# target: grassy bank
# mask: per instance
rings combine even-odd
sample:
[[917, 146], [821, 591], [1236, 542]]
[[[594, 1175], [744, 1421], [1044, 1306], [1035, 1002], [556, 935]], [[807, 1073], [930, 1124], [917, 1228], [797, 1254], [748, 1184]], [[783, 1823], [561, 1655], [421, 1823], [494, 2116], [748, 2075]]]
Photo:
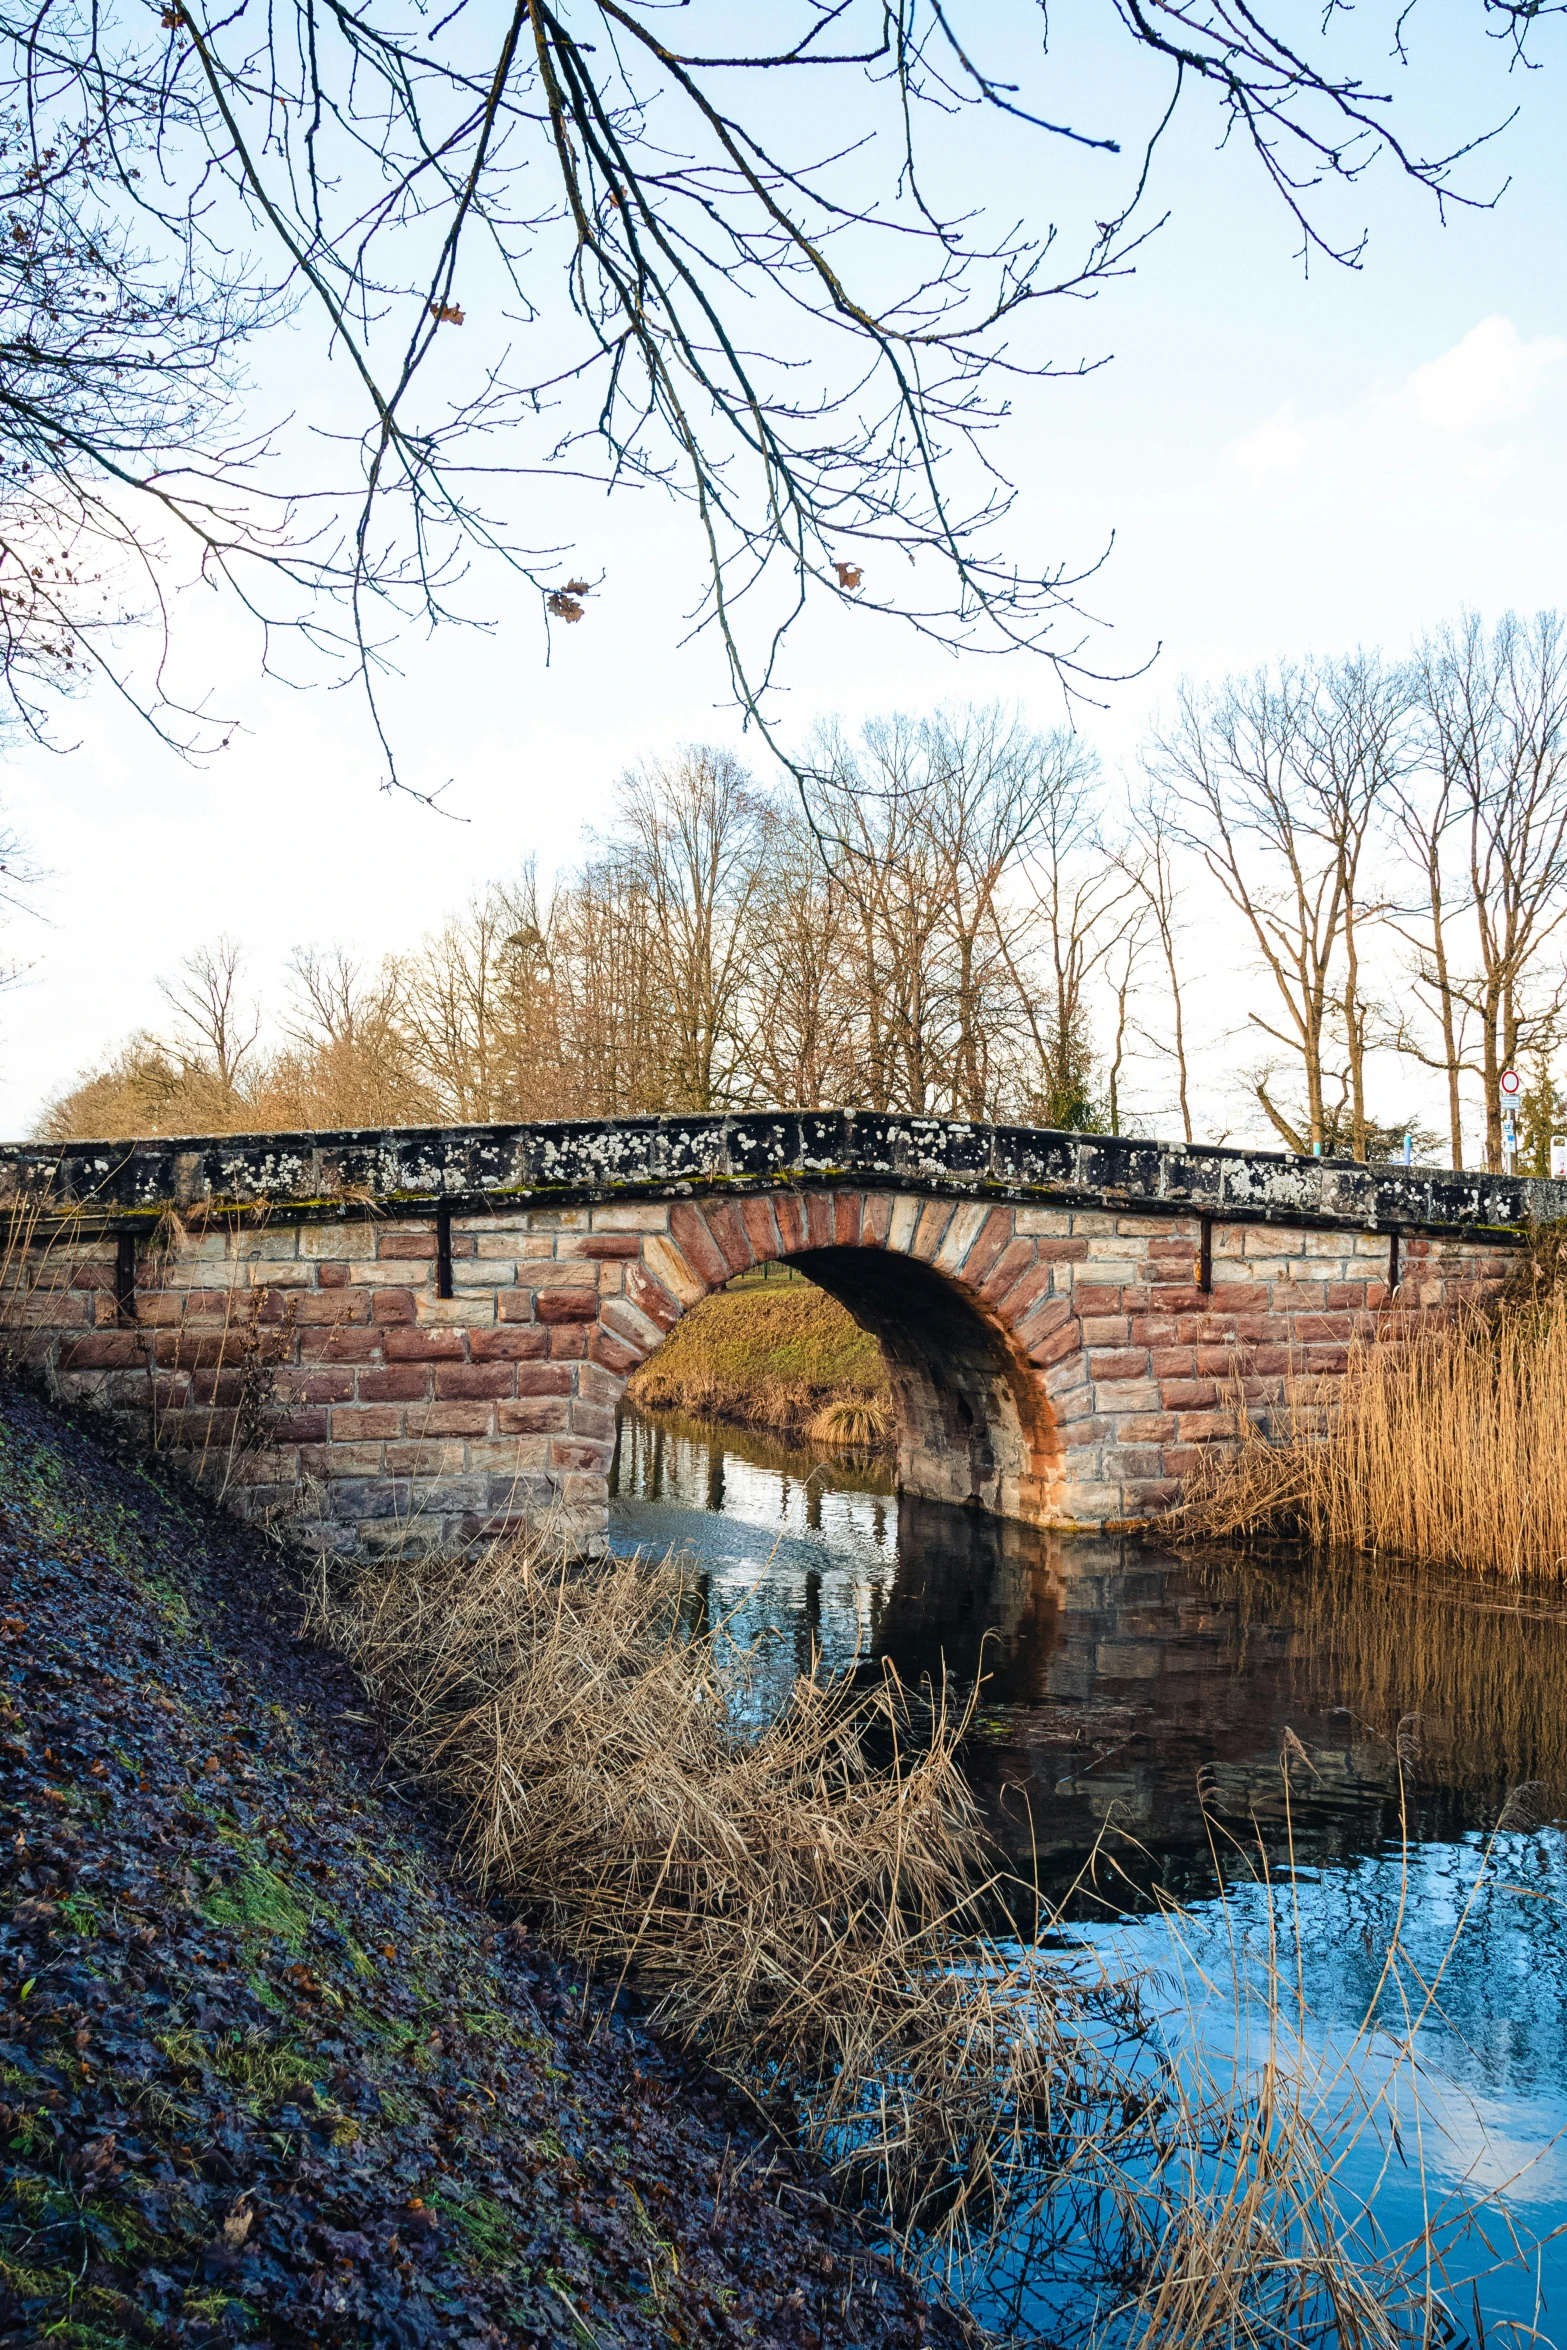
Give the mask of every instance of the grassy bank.
[[884, 1441], [890, 1422], [890, 1389], [880, 1348], [839, 1303], [799, 1276], [744, 1279], [693, 1307], [631, 1382], [627, 1393], [639, 1405], [812, 1437], [818, 1441], [866, 1446]]
[[1392, 1554], [1412, 1561], [1483, 1570], [1505, 1576], [1567, 1576], [1567, 1296], [1557, 1289], [1538, 1302], [1508, 1302], [1495, 1314], [1475, 1312], [1445, 1323], [1418, 1316], [1354, 1351], [1329, 1418], [1305, 1392], [1293, 1399], [1282, 1441], [1269, 1442], [1238, 1408], [1236, 1449], [1209, 1457], [1191, 1484], [1183, 1522], [1193, 1532], [1224, 1539], [1283, 1536], [1328, 1549]]
[[718, 2086], [615, 2011], [612, 1980], [599, 1994], [472, 1890], [431, 1821], [395, 1797], [362, 1690], [337, 1658], [301, 1638], [301, 1606], [278, 1553], [109, 1453], [27, 1396], [0, 1395], [0, 2339], [112, 2350], [135, 2344], [391, 2350], [778, 2345], [778, 2350], [957, 2348], [962, 2333], [835, 2212], [812, 2173]]

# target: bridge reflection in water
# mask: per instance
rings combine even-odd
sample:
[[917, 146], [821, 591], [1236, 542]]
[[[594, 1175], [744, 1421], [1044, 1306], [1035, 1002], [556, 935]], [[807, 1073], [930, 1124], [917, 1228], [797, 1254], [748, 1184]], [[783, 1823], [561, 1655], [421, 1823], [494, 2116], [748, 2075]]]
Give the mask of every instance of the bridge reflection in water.
[[[1060, 1940], [1106, 1947], [1116, 1968], [1149, 1969], [1175, 2007], [1216, 1987], [1193, 2029], [1225, 2049], [1235, 2036], [1226, 1996], [1233, 1956], [1304, 1986], [1312, 2046], [1340, 2049], [1374, 2010], [1397, 2039], [1406, 2022], [1381, 1962], [1395, 1933], [1419, 1979], [1442, 1987], [1420, 2041], [1425, 2181], [1464, 2209], [1477, 2189], [1500, 2188], [1530, 2260], [1480, 2277], [1473, 2302], [1485, 2327], [1535, 2325], [1536, 2275], [1552, 2312], [1567, 2299], [1567, 2114], [1567, 1604], [1551, 1591], [1516, 1597], [1460, 1576], [1408, 1576], [1386, 1567], [1180, 1555], [1112, 1538], [1055, 1536], [974, 1513], [895, 1498], [885, 1474], [854, 1474], [736, 1431], [626, 1414], [620, 1428], [610, 1521], [614, 1547], [688, 1550], [707, 1612], [758, 1649], [757, 1709], [777, 1704], [814, 1648], [832, 1668], [889, 1657], [910, 1681], [946, 1668], [964, 1685], [986, 1670], [967, 1764], [1004, 1842], [1061, 1911]], [[1065, 2267], [1043, 2269], [1008, 2258], [974, 2306], [1000, 2329], [1068, 2343], [1092, 2334], [1094, 2314]], [[1344, 2192], [1370, 2194], [1390, 2242], [1416, 2237], [1426, 2221], [1420, 2169], [1385, 2165], [1372, 2132], [1342, 2173]], [[1405, 1721], [1410, 1851], [1402, 1843], [1395, 1750]], [[1158, 1894], [1185, 1904], [1182, 1960], [1155, 1909]], [[1279, 1761], [1289, 1733], [1298, 1741], [1287, 1795]], [[1493, 2257], [1475, 2236], [1473, 2269], [1490, 2271]], [[1508, 1792], [1517, 1788], [1504, 1833], [1491, 1839]], [[1222, 1864], [1230, 1899], [1212, 1901]], [[1266, 1851], [1271, 1885], [1249, 1864]], [[1489, 1849], [1488, 1887], [1471, 1898]]]
[[758, 1652], [755, 1704], [774, 1706], [815, 1649], [830, 1670], [888, 1657], [911, 1682], [946, 1669], [964, 1689], [985, 1672], [969, 1765], [1004, 1839], [1020, 1859], [1037, 1846], [1047, 1891], [1063, 1892], [1108, 1828], [1114, 1859], [1070, 1905], [1082, 1917], [1132, 1905], [1156, 1882], [1183, 1899], [1213, 1889], [1212, 1825], [1283, 1852], [1287, 1839], [1280, 1753], [1290, 1732], [1305, 1751], [1292, 1768], [1288, 1812], [1298, 1862], [1323, 1865], [1381, 1851], [1400, 1837], [1395, 1744], [1400, 1718], [1418, 1714], [1418, 1757], [1408, 1774], [1409, 1825], [1417, 1841], [1448, 1841], [1493, 1824], [1509, 1790], [1527, 1783], [1531, 1825], [1567, 1816], [1567, 1608], [1546, 1597], [1516, 1601], [1464, 1578], [1287, 1560], [1267, 1565], [1224, 1554], [1178, 1555], [1119, 1538], [1063, 1537], [966, 1511], [895, 1497], [885, 1470], [854, 1471], [745, 1432], [626, 1412], [612, 1480], [612, 1542], [687, 1551], [708, 1611]]

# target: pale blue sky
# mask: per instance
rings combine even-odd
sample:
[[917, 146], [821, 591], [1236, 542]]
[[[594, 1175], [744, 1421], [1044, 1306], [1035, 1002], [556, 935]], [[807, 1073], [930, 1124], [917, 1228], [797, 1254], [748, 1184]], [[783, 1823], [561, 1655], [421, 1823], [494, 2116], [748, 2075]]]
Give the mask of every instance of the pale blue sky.
[[[1130, 281], [1055, 314], [1054, 348], [1114, 358], [1087, 380], [1022, 386], [1000, 450], [1021, 494], [1009, 534], [1021, 555], [1089, 561], [1114, 532], [1114, 550], [1086, 594], [1106, 666], [1153, 669], [1078, 721], [1111, 759], [1129, 755], [1157, 698], [1183, 671], [1209, 675], [1279, 653], [1376, 640], [1393, 647], [1465, 605], [1530, 607], [1567, 598], [1567, 174], [1561, 29], [1542, 25], [1545, 72], [1507, 78], [1502, 54], [1451, 7], [1414, 19], [1414, 66], [1403, 78], [1435, 132], [1524, 105], [1522, 120], [1465, 174], [1477, 189], [1512, 179], [1496, 209], [1437, 218], [1432, 200], [1376, 167], [1350, 201], [1373, 231], [1362, 269], [1299, 268], [1292, 226], [1241, 152], [1214, 152], [1214, 119], [1193, 106], [1158, 166], [1154, 194], [1174, 212]], [[13, 749], [0, 791], [47, 878], [17, 942], [34, 968], [0, 1008], [0, 1131], [23, 1133], [46, 1093], [159, 1008], [154, 981], [184, 950], [224, 930], [248, 943], [263, 987], [296, 942], [340, 940], [373, 953], [432, 925], [473, 887], [535, 853], [544, 867], [569, 859], [624, 762], [690, 739], [735, 736], [716, 647], [677, 648], [698, 558], [680, 516], [646, 498], [619, 506], [586, 491], [549, 500], [540, 521], [576, 527], [584, 568], [607, 576], [582, 625], [558, 630], [547, 670], [534, 605], [498, 584], [495, 634], [407, 642], [394, 709], [411, 777], [450, 785], [447, 819], [378, 792], [378, 757], [352, 698], [261, 682], [253, 635], [203, 590], [180, 599], [183, 670], [244, 724], [232, 748], [205, 773], [184, 768], [105, 695], [63, 713], [64, 756]], [[1054, 724], [1061, 698], [1043, 664], [946, 658], [885, 622], [832, 608], [800, 630], [788, 660], [783, 732], [823, 714], [1002, 696]], [[1105, 100], [1104, 62], [1083, 31], [1081, 105]], [[1049, 183], [1054, 200], [1095, 196], [1091, 168], [1074, 159], [1075, 185]], [[1038, 201], [1020, 184], [997, 189], [999, 210]]]

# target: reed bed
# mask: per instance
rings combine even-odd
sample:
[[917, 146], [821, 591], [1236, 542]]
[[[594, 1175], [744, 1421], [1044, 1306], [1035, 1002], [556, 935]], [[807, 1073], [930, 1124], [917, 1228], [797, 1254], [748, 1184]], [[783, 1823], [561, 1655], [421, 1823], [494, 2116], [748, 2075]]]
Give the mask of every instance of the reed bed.
[[[743, 1731], [734, 1674], [671, 1570], [628, 1560], [579, 1569], [532, 1537], [448, 1562], [320, 1572], [315, 1624], [351, 1657], [379, 1706], [397, 1759], [436, 1790], [479, 1877], [532, 1913], [553, 1941], [613, 1985], [632, 1979], [657, 2024], [725, 2074], [928, 2274], [1004, 2302], [995, 2274], [1087, 2260], [1102, 2283], [1094, 2343], [1146, 2350], [1339, 2344], [1381, 2350], [1450, 2332], [1419, 2245], [1392, 2256], [1364, 2213], [1341, 2222], [1337, 2186], [1345, 2130], [1377, 2131], [1379, 2098], [1328, 2085], [1284, 2024], [1285, 2001], [1263, 1991], [1263, 2063], [1182, 2065], [1150, 2026], [1141, 1979], [1116, 1980], [1089, 1955], [1050, 1956], [1011, 1917], [1011, 1896], [958, 1758], [965, 1718], [940, 1689], [911, 1694], [889, 1670], [862, 1688], [807, 1675], [772, 1724]], [[1257, 1996], [1248, 1968], [1236, 1962], [1237, 2002]]]
[[1356, 1345], [1330, 1413], [1301, 1392], [1290, 1399], [1284, 1441], [1270, 1441], [1241, 1405], [1236, 1407], [1236, 1445], [1231, 1452], [1210, 1451], [1190, 1483], [1180, 1522], [1183, 1531], [1223, 1539], [1286, 1535], [1326, 1549], [1392, 1554], [1414, 1561], [1482, 1570], [1505, 1577], [1567, 1576], [1567, 1297], [1557, 1291], [1537, 1303], [1435, 1321], [1414, 1315], [1378, 1339]]

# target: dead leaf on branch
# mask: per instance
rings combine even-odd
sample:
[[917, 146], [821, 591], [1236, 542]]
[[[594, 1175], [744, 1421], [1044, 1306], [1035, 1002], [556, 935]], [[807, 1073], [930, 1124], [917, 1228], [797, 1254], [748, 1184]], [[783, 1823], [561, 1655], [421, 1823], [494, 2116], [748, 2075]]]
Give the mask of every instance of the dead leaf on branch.
[[459, 326], [464, 323], [464, 313], [460, 305], [453, 303], [431, 303], [429, 312], [438, 323], [447, 323]]
[[554, 590], [546, 598], [546, 607], [551, 615], [569, 623], [575, 623], [583, 617], [584, 607], [569, 590]]
[[834, 563], [840, 588], [847, 591], [857, 590], [862, 583], [863, 572], [860, 566], [841, 560]]

